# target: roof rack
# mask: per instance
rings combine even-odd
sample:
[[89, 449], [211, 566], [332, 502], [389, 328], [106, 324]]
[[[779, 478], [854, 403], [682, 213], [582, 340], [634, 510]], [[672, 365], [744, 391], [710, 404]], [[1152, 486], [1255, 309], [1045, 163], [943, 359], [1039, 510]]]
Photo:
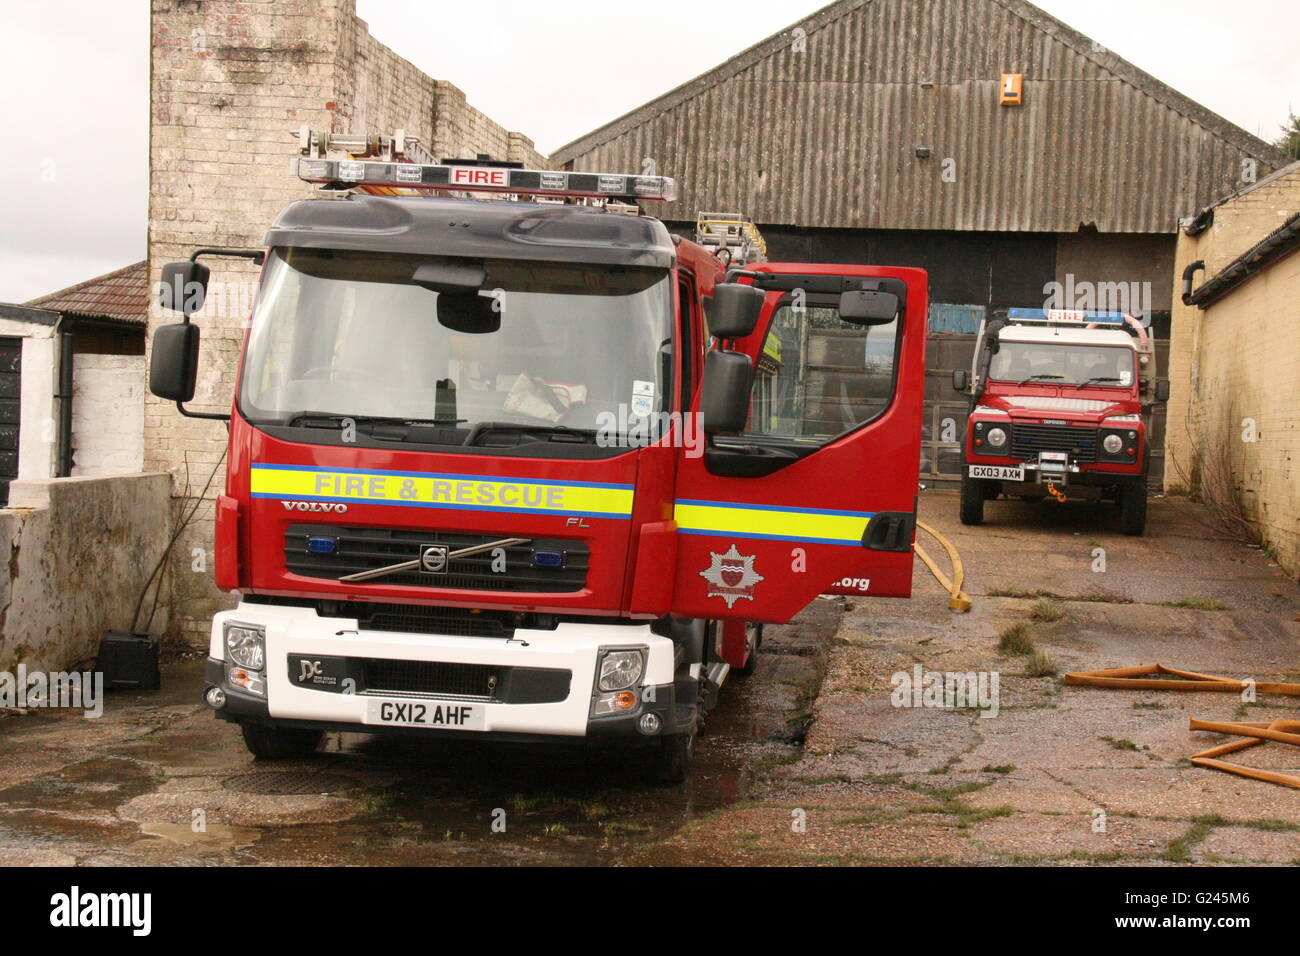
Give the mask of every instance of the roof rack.
[[755, 224], [743, 214], [738, 213], [701, 211], [697, 215], [695, 243], [724, 259], [728, 264], [741, 265], [766, 261], [767, 255], [766, 243]]
[[[574, 197], [635, 203], [642, 201], [674, 201], [677, 196], [677, 183], [669, 177], [526, 169], [516, 163], [495, 162], [484, 155], [472, 160], [446, 159], [438, 162], [418, 140], [399, 129], [394, 135], [323, 133], [303, 128], [298, 132], [300, 157], [294, 161], [294, 171], [300, 179], [331, 189], [348, 189], [396, 195], [417, 195], [427, 192], [493, 193], [534, 197]], [[348, 159], [327, 158], [329, 152], [346, 152]]]

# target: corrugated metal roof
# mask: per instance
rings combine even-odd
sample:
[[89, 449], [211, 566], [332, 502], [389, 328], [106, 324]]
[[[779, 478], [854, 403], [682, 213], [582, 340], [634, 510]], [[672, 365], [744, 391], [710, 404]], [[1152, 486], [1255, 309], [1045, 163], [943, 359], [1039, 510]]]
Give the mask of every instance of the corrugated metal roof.
[[144, 327], [149, 304], [147, 262], [142, 261], [30, 301], [26, 305], [52, 311], [114, 320]]
[[[1279, 150], [1205, 109], [1023, 0], [841, 0], [692, 81], [555, 152], [554, 160], [580, 170], [642, 170], [646, 159], [682, 182], [682, 199], [653, 209], [667, 220], [691, 220], [699, 209], [739, 209], [759, 223], [851, 228], [1074, 232], [1086, 224], [1105, 232], [1173, 233], [1178, 219], [1241, 185], [1243, 159], [1254, 159], [1258, 176], [1286, 163]], [[999, 79], [1002, 73], [1024, 74], [1024, 106], [998, 106]], [[929, 147], [929, 158], [915, 156], [917, 146]], [[795, 52], [799, 29], [806, 52]]]

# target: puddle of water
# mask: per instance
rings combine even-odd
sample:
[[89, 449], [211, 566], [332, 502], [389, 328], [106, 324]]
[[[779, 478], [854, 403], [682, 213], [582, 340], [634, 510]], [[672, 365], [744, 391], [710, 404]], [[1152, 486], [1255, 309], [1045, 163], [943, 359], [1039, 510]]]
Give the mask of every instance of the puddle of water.
[[227, 825], [219, 823], [207, 824], [204, 830], [196, 832], [191, 825], [166, 823], [147, 823], [140, 826], [140, 831], [143, 835], [157, 837], [186, 846], [208, 846], [240, 848], [252, 845], [261, 837], [261, 831], [254, 828]]

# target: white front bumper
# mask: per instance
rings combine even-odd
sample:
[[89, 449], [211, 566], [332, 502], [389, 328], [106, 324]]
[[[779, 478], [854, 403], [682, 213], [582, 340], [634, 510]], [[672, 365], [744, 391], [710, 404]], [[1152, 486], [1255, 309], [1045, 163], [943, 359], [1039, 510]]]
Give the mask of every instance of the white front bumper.
[[471, 637], [360, 630], [355, 619], [319, 617], [313, 609], [241, 602], [235, 610], [218, 613], [213, 620], [210, 656], [224, 660], [223, 625], [232, 621], [265, 627], [267, 704], [271, 718], [362, 724], [366, 719], [368, 701], [391, 699], [409, 703], [410, 697], [379, 698], [371, 694], [347, 694], [300, 687], [290, 680], [288, 656], [292, 654], [564, 669], [571, 672], [569, 696], [555, 703], [478, 703], [486, 712], [484, 730], [492, 732], [581, 736], [587, 733], [599, 649], [604, 646], [643, 645], [649, 649], [643, 685], [661, 685], [673, 682], [675, 652], [671, 640], [651, 633], [649, 625], [619, 625], [562, 623], [554, 630], [516, 630], [513, 639]]

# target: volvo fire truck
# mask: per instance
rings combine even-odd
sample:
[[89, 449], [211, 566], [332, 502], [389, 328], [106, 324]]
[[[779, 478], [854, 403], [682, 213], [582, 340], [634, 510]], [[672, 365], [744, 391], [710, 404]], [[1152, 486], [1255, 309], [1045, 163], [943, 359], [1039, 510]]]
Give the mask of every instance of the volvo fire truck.
[[[676, 183], [667, 177], [528, 169], [484, 158], [435, 161], [411, 137], [303, 132], [295, 174], [321, 191], [281, 210], [258, 249], [203, 249], [163, 268], [163, 305], [182, 314], [153, 338], [150, 389], [185, 414], [227, 421], [230, 445], [224, 490], [215, 503], [215, 583], [239, 601], [213, 618], [204, 700], [218, 717], [239, 723], [250, 752], [269, 759], [311, 752], [327, 731], [643, 746], [646, 769], [667, 782], [685, 777], [704, 718], [729, 674], [752, 668], [763, 622], [785, 622], [822, 592], [901, 597], [910, 595], [927, 307], [927, 274], [914, 268], [724, 261], [642, 211], [642, 203], [675, 199]], [[191, 409], [201, 352], [199, 325], [210, 260], [232, 255], [262, 266], [230, 411]], [[813, 323], [855, 338], [847, 360], [784, 348], [778, 389], [769, 384], [759, 416], [750, 412], [755, 369], [776, 323], [792, 343]], [[827, 405], [804, 373], [830, 362], [850, 387]], [[890, 355], [896, 373], [877, 395], [864, 392], [866, 355]]]
[[1000, 497], [1108, 500], [1119, 504], [1121, 530], [1128, 535], [1141, 535], [1145, 529], [1152, 404], [1167, 401], [1169, 382], [1158, 378], [1153, 338], [1139, 318], [1118, 312], [1014, 308], [1004, 317], [981, 323], [971, 370], [954, 371], [953, 388], [971, 397], [965, 441], [960, 516], [964, 525], [982, 524], [985, 502]]

